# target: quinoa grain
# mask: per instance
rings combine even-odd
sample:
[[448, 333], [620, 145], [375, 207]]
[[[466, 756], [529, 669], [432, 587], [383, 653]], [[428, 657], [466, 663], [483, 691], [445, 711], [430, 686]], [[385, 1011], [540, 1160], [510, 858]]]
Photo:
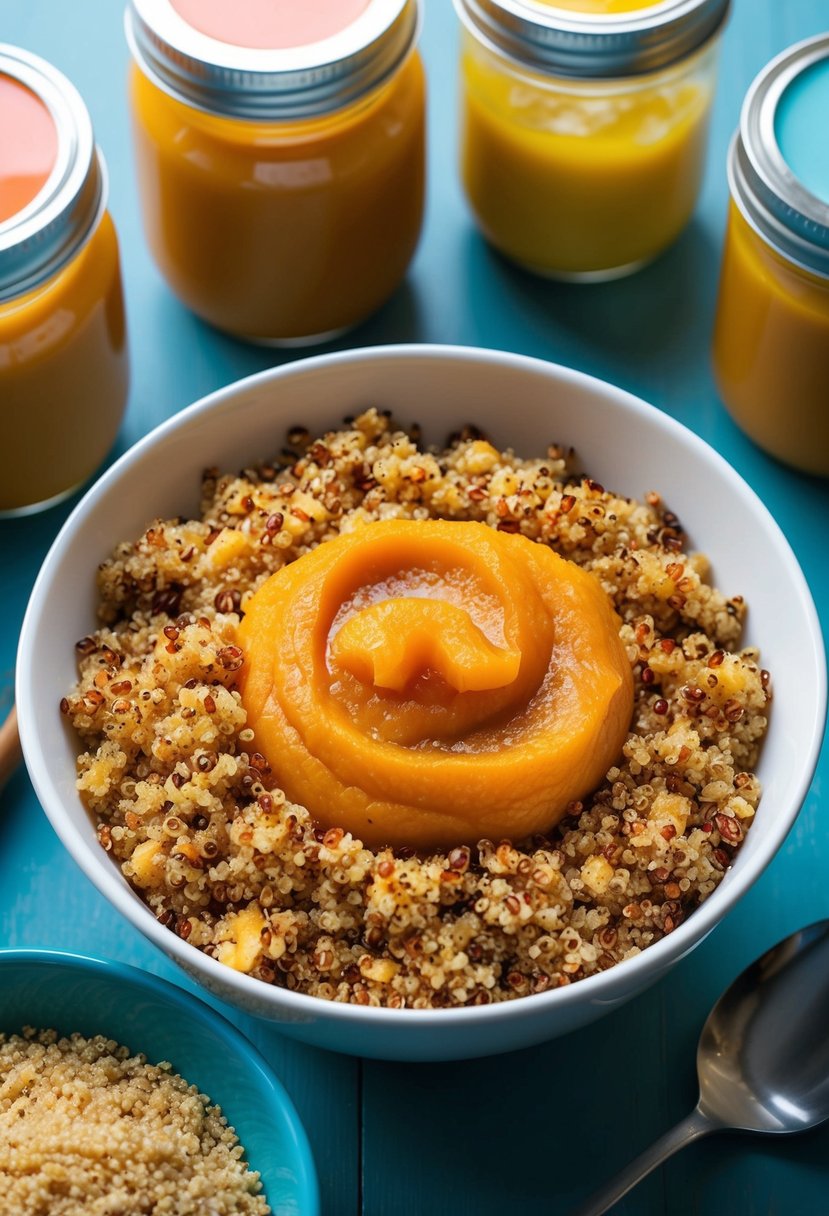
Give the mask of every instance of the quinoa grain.
[[[79, 683], [60, 705], [82, 740], [77, 783], [107, 849], [162, 924], [228, 965], [273, 983], [326, 999], [395, 1008], [440, 1008], [505, 1000], [565, 985], [625, 960], [676, 928], [715, 888], [749, 828], [761, 794], [753, 769], [766, 727], [771, 683], [754, 649], [739, 648], [745, 603], [710, 586], [705, 556], [687, 550], [680, 523], [655, 492], [633, 501], [573, 473], [572, 452], [553, 445], [540, 461], [499, 452], [472, 427], [455, 437], [444, 451], [427, 450], [374, 409], [339, 430], [300, 445], [301, 451], [236, 476], [210, 469], [202, 482], [201, 518], [155, 522], [140, 538], [122, 543], [98, 572], [101, 628], [78, 643]], [[476, 521], [522, 533], [593, 572], [614, 604], [636, 683], [634, 714], [623, 754], [591, 797], [572, 805], [556, 830], [528, 841], [474, 841], [429, 857], [405, 848], [371, 850], [339, 827], [321, 831], [305, 808], [287, 803], [276, 773], [255, 750], [235, 680], [243, 661], [235, 629], [251, 595], [274, 572], [325, 540], [376, 519], [433, 517]]]
[[218, 1108], [165, 1064], [153, 1065], [103, 1036], [59, 1038], [55, 1031], [26, 1028], [22, 1035], [0, 1036], [0, 1207], [15, 1216], [107, 1216], [117, 1212], [163, 1213], [173, 1216], [266, 1216], [271, 1210], [261, 1193], [259, 1174], [249, 1171], [236, 1135]]

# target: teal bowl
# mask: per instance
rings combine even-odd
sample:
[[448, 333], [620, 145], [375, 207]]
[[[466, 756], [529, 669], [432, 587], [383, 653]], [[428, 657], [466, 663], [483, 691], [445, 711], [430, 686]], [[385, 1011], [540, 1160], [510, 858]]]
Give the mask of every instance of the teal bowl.
[[262, 1056], [230, 1023], [202, 1002], [169, 982], [120, 963], [47, 950], [0, 950], [0, 1032], [17, 1033], [26, 1025], [89, 1037], [100, 1033], [147, 1057], [151, 1063], [169, 1061], [174, 1069], [218, 1104], [237, 1133], [251, 1168], [259, 1172], [274, 1216], [319, 1216], [319, 1200], [316, 1176], [309, 1144], [292, 1102]]

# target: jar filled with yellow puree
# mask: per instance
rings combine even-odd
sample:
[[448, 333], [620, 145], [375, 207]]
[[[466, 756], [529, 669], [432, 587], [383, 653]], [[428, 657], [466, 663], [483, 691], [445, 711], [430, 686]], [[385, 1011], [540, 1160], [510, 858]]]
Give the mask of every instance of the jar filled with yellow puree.
[[185, 306], [221, 330], [252, 341], [286, 346], [322, 341], [359, 323], [385, 302], [402, 281], [417, 244], [422, 220], [424, 183], [424, 73], [416, 47], [420, 18], [419, 0], [149, 0], [130, 0], [125, 23], [133, 57], [130, 86], [133, 129], [144, 224], [150, 250], [169, 285]]
[[86, 107], [72, 84], [48, 63], [26, 51], [0, 43], [0, 425], [0, 515], [18, 514], [45, 507], [66, 496], [92, 474], [107, 454], [117, 434], [128, 392], [128, 359], [117, 237], [106, 207], [106, 173]]
[[729, 156], [730, 209], [722, 265], [713, 350], [714, 371], [721, 397], [739, 426], [764, 450], [801, 470], [829, 477], [829, 34], [824, 34], [786, 50], [762, 71], [749, 89]]
[[602, 280], [628, 274], [654, 258], [676, 239], [692, 216], [702, 179], [720, 33], [729, 7], [729, 0], [557, 0], [454, 0], [462, 25], [461, 172], [466, 195], [481, 232], [496, 249], [525, 268], [547, 277], [578, 281]]

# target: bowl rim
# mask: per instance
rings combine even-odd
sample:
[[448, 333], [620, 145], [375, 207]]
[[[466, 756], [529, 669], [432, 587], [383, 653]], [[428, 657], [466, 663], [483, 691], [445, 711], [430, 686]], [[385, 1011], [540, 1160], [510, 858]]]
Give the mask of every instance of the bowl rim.
[[[203, 973], [208, 989], [218, 987], [224, 1001], [230, 988], [239, 999], [285, 1013], [288, 1020], [382, 1025], [387, 1028], [433, 1027], [472, 1020], [482, 1023], [536, 1016], [580, 1003], [605, 1004], [638, 973], [640, 990], [704, 939], [758, 879], [784, 842], [804, 803], [818, 762], [827, 710], [826, 658], [818, 615], [807, 581], [788, 540], [762, 500], [732, 465], [702, 438], [668, 414], [626, 390], [590, 374], [533, 356], [470, 346], [401, 343], [320, 354], [296, 360], [249, 375], [213, 391], [169, 417], [137, 441], [89, 488], [55, 537], [34, 584], [21, 630], [17, 662], [16, 692], [22, 748], [34, 788], [46, 814], [67, 850], [93, 884], [130, 922], [189, 974]], [[62, 800], [51, 780], [47, 756], [39, 749], [35, 691], [30, 680], [38, 620], [47, 599], [51, 573], [63, 542], [80, 527], [125, 470], [142, 461], [147, 452], [206, 413], [224, 408], [245, 391], [311, 373], [320, 367], [412, 359], [494, 364], [543, 374], [553, 383], [577, 386], [613, 399], [617, 405], [680, 441], [714, 468], [735, 493], [747, 500], [764, 523], [766, 536], [773, 540], [808, 623], [816, 683], [815, 714], [805, 752], [807, 759], [795, 784], [785, 816], [779, 808], [769, 820], [758, 852], [724, 882], [674, 931], [622, 963], [568, 985], [526, 997], [480, 1006], [436, 1010], [352, 1005], [273, 986], [221, 964], [160, 925], [103, 851], [90, 871], [88, 847], [63, 814]]]
[[[320, 1206], [318, 1179], [308, 1136], [291, 1097], [267, 1060], [255, 1045], [222, 1014], [199, 997], [167, 979], [130, 964], [108, 958], [49, 948], [0, 948], [0, 976], [10, 966], [21, 965], [50, 968], [67, 968], [82, 974], [91, 974], [122, 987], [143, 991], [174, 1007], [187, 1019], [196, 1019], [219, 1035], [228, 1050], [246, 1061], [253, 1073], [264, 1086], [283, 1117], [287, 1143], [294, 1157], [294, 1169], [300, 1194], [302, 1216], [319, 1216]], [[142, 1050], [140, 1043], [133, 1050], [134, 1055]]]

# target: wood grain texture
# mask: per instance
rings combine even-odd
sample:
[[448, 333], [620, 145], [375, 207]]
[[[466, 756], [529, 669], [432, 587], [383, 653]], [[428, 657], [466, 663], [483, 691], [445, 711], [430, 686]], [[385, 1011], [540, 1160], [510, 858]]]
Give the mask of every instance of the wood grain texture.
[[[695, 1103], [694, 1051], [700, 1027], [713, 1000], [742, 966], [786, 932], [827, 914], [829, 756], [825, 745], [818, 773], [797, 825], [763, 879], [709, 939], [650, 992], [584, 1031], [534, 1050], [484, 1061], [423, 1067], [359, 1062], [297, 1045], [261, 1023], [231, 1015], [275, 1064], [306, 1123], [320, 1174], [324, 1211], [331, 1216], [499, 1216], [534, 1212], [560, 1216]], [[829, 27], [829, 0], [737, 0], [724, 38], [706, 181], [695, 219], [673, 249], [635, 278], [581, 289], [541, 282], [508, 266], [477, 236], [464, 206], [456, 176], [456, 20], [449, 0], [426, 0], [423, 48], [430, 85], [430, 176], [426, 229], [408, 281], [381, 313], [331, 349], [394, 341], [444, 341], [509, 349], [566, 363], [611, 380], [657, 404], [715, 445], [760, 493], [789, 538], [805, 570], [828, 629], [829, 577], [821, 534], [829, 517], [829, 484], [788, 471], [758, 451], [732, 424], [716, 398], [707, 362], [727, 195], [723, 163], [745, 90], [763, 63], [788, 44]], [[124, 84], [127, 59], [116, 0], [29, 0], [2, 6], [1, 37], [45, 55], [69, 74], [88, 102], [111, 173], [111, 206], [121, 239], [134, 370], [133, 391], [118, 450], [181, 407], [222, 384], [283, 359], [223, 337], [190, 316], [169, 294], [146, 253], [137, 207]], [[103, 954], [148, 968], [188, 986], [182, 974], [115, 915], [62, 850], [21, 771], [10, 780], [0, 801], [0, 945], [51, 946]], [[829, 1209], [829, 1129], [775, 1143], [735, 1136], [692, 1145], [619, 1205], [618, 1216], [814, 1216]], [[10, 706], [16, 634], [39, 563], [71, 504], [29, 519], [1, 522], [0, 718]]]

